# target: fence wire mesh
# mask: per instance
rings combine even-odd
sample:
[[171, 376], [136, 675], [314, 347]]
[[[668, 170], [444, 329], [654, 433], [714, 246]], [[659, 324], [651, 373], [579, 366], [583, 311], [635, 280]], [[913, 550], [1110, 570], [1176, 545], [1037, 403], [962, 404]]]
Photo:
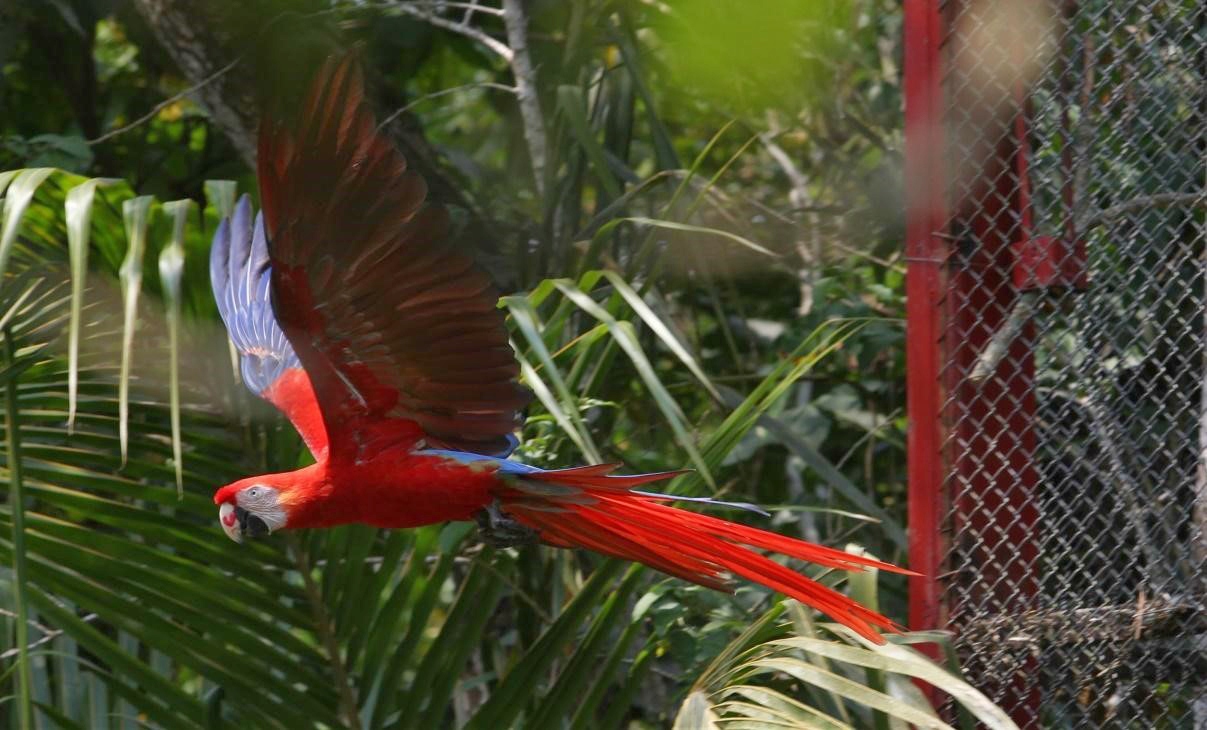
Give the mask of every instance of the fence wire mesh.
[[1207, 728], [1207, 224], [1207, 4], [1199, 0], [950, 0], [941, 4], [949, 239], [943, 381], [947, 516], [945, 594], [947, 616], [968, 675], [1025, 727], [1132, 727]]

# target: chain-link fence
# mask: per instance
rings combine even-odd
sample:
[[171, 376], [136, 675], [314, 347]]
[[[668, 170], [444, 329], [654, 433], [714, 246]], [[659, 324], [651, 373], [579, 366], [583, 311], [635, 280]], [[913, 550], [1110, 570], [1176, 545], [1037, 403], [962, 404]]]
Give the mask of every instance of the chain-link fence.
[[942, 514], [936, 519], [942, 559], [936, 616], [954, 632], [968, 676], [1025, 727], [1207, 728], [1207, 224], [1207, 4], [1199, 0], [951, 0], [933, 3], [940, 43], [915, 52], [935, 53], [937, 127], [941, 212], [941, 292], [928, 316], [937, 316], [938, 442]]

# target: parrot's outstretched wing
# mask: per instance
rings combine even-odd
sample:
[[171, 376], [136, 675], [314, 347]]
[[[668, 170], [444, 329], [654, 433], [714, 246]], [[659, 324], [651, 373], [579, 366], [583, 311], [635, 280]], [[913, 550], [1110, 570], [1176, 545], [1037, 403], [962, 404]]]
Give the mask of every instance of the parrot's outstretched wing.
[[244, 382], [251, 391], [269, 401], [289, 417], [316, 459], [327, 449], [327, 438], [309, 380], [296, 353], [275, 319], [269, 299], [270, 265], [262, 214], [253, 217], [249, 198], [244, 194], [231, 216], [221, 221], [215, 233], [210, 255], [210, 279], [216, 302], [231, 339], [240, 355], [240, 371]]
[[316, 75], [299, 110], [264, 116], [260, 128], [258, 168], [271, 263], [271, 291], [276, 317], [310, 377], [332, 446], [332, 458], [352, 458], [366, 423], [385, 418], [414, 421], [426, 445], [485, 454], [506, 454], [515, 445], [512, 433], [531, 394], [516, 383], [518, 369], [491, 280], [467, 253], [455, 250], [447, 237], [448, 215], [441, 206], [423, 206], [427, 188], [421, 177], [409, 171], [401, 153], [378, 128], [365, 98], [362, 71], [352, 54], [329, 58]]

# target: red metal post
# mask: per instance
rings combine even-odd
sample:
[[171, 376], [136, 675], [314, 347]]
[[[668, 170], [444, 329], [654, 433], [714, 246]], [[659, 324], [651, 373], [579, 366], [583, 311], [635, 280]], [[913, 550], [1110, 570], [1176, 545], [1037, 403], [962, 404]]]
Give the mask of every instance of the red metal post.
[[909, 422], [907, 454], [909, 487], [908, 504], [910, 567], [922, 575], [911, 578], [909, 589], [909, 627], [916, 630], [940, 628], [945, 624], [939, 579], [944, 553], [942, 522], [945, 513], [944, 470], [941, 417], [943, 402], [941, 383], [942, 367], [944, 276], [948, 245], [942, 236], [947, 220], [945, 193], [942, 74], [940, 52], [942, 30], [937, 0], [904, 0], [905, 175], [907, 198], [906, 250], [907, 262], [907, 403]]

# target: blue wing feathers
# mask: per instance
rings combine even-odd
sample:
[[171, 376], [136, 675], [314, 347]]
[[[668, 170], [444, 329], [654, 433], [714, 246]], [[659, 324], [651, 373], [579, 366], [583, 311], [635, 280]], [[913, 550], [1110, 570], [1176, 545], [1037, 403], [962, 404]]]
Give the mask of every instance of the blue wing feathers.
[[246, 194], [239, 201], [231, 217], [222, 221], [215, 232], [210, 260], [211, 283], [218, 308], [232, 341], [240, 354], [240, 369], [244, 382], [253, 393], [260, 395], [287, 369], [300, 366], [300, 362], [277, 322], [271, 307], [269, 293], [271, 272], [262, 214], [256, 215], [253, 222], [250, 199]]
[[[302, 367], [301, 362], [277, 321], [271, 305], [271, 269], [263, 213], [253, 216], [249, 196], [243, 195], [231, 216], [220, 223], [214, 235], [210, 258], [211, 284], [217, 305], [230, 337], [240, 355], [240, 371], [245, 384], [255, 395], [262, 395], [288, 369]], [[508, 435], [504, 448], [489, 454], [466, 454], [451, 451], [438, 452], [461, 461], [507, 457], [519, 443], [514, 435]], [[506, 473], [525, 473], [535, 468], [505, 461], [509, 466], [503, 468]]]

